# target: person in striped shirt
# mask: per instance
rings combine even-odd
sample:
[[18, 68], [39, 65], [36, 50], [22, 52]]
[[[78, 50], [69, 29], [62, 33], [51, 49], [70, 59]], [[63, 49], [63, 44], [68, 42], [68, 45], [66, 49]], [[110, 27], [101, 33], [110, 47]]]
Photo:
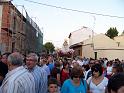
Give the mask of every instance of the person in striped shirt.
[[37, 54], [33, 53], [31, 53], [27, 55], [26, 60], [26, 66], [29, 71], [34, 77], [35, 81], [35, 85], [36, 93], [47, 93], [48, 86], [47, 85], [47, 80], [48, 82], [47, 76], [47, 72], [42, 68], [37, 65], [38, 61], [38, 57]]
[[0, 88], [0, 93], [2, 93], [1, 86]]
[[13, 53], [9, 55], [7, 61], [8, 59], [8, 67], [9, 71], [6, 76], [5, 79], [4, 79], [1, 87], [2, 93], [36, 93], [35, 90], [35, 84], [33, 75], [29, 73], [27, 69], [26, 69], [22, 66], [23, 62], [23, 59], [21, 54], [17, 52]]

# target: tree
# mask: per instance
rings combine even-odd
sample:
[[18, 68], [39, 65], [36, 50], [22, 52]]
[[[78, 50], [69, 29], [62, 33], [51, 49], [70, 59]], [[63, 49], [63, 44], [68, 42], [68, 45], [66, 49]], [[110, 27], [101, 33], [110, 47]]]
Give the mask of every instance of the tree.
[[44, 47], [46, 50], [48, 54], [53, 53], [55, 47], [54, 46], [52, 43], [53, 42], [46, 42], [44, 45]]
[[119, 33], [116, 28], [117, 27], [113, 28], [109, 27], [111, 28], [104, 34], [107, 36], [111, 38], [112, 39], [116, 36], [118, 36], [118, 32]]

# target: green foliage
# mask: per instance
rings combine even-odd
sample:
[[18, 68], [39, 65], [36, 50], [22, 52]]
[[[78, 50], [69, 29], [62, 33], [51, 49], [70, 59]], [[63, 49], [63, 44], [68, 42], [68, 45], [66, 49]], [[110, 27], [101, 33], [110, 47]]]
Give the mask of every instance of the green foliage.
[[44, 47], [46, 50], [48, 54], [53, 53], [55, 47], [54, 46], [51, 42], [46, 42], [44, 45]]
[[117, 27], [113, 28], [109, 27], [111, 28], [104, 34], [107, 36], [111, 38], [112, 39], [116, 36], [118, 36], [118, 32], [119, 33], [116, 28]]

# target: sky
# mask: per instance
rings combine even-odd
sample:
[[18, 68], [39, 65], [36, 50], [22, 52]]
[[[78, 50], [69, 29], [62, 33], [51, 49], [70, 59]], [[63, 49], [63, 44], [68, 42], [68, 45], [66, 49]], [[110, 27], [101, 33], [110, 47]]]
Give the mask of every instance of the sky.
[[[106, 33], [109, 28], [112, 27], [116, 27], [119, 32], [120, 35], [124, 29], [124, 0], [13, 0], [12, 2], [24, 15], [24, 11], [22, 7], [18, 5], [24, 5], [25, 8], [28, 14], [38, 25], [43, 33], [44, 36], [43, 41], [44, 43], [48, 42], [52, 42], [56, 47], [62, 47], [62, 45], [65, 39], [67, 39], [70, 33], [74, 31], [79, 29], [84, 26], [91, 28], [95, 32], [99, 34], [100, 33]], [[99, 14], [115, 16], [121, 17], [123, 18], [120, 18], [105, 16], [98, 15], [86, 13], [85, 12], [95, 13]], [[59, 7], [66, 8], [66, 9], [62, 9], [48, 6], [45, 5], [50, 5]], [[38, 2], [36, 3], [34, 3], [30, 1]], [[72, 9], [72, 10], [65, 10], [67, 9]], [[77, 11], [72, 11], [73, 10], [79, 10]], [[77, 12], [80, 11], [82, 12]]]

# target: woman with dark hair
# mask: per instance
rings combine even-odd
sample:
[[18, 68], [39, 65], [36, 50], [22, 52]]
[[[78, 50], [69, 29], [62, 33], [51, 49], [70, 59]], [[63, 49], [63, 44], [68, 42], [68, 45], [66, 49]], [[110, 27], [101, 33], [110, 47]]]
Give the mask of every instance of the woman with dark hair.
[[108, 80], [105, 76], [104, 78], [103, 71], [101, 64], [96, 64], [94, 65], [93, 65], [91, 69], [92, 73], [92, 76], [88, 78], [87, 82], [89, 87], [89, 92], [92, 93], [105, 93], [105, 89], [107, 85], [108, 81]]
[[124, 73], [118, 73], [114, 75], [109, 79], [107, 87], [107, 93], [124, 93]]
[[70, 76], [71, 76], [71, 78], [66, 80], [65, 81], [62, 86], [61, 91], [61, 93], [87, 93], [87, 86], [86, 81], [82, 80], [83, 74], [82, 68], [80, 67], [75, 67], [73, 68], [72, 68]]
[[60, 74], [61, 84], [62, 85], [65, 80], [68, 79], [69, 79], [70, 75], [69, 71], [70, 73], [69, 67], [69, 63], [67, 62], [63, 62], [63, 67]]

